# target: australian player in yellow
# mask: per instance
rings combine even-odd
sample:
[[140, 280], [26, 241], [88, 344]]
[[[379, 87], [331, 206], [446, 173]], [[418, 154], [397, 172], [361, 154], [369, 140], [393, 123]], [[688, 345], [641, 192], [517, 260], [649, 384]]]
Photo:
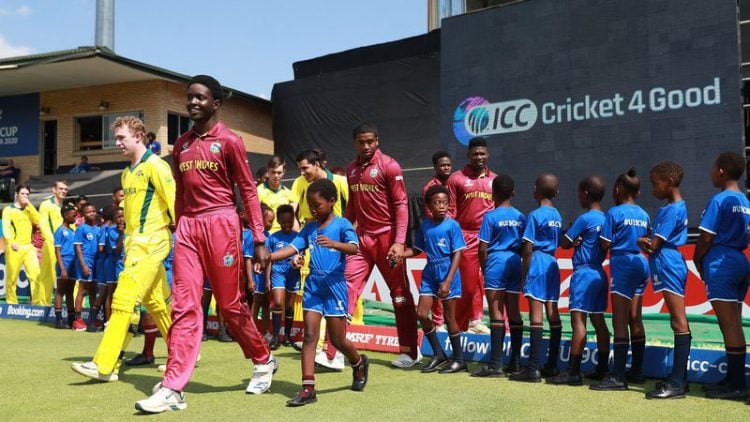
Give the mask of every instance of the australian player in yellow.
[[36, 285], [40, 270], [36, 250], [32, 243], [32, 237], [33, 225], [39, 225], [40, 216], [37, 210], [29, 201], [30, 190], [28, 185], [23, 184], [16, 187], [14, 203], [6, 207], [2, 213], [2, 230], [6, 245], [5, 255], [6, 304], [18, 304], [16, 286], [21, 266], [23, 266], [31, 286]]
[[121, 179], [125, 197], [124, 215], [125, 219], [125, 260], [112, 301], [112, 313], [103, 337], [92, 362], [73, 363], [72, 370], [93, 379], [103, 381], [114, 381], [118, 379], [117, 370], [121, 361], [123, 351], [127, 347], [138, 320], [137, 306], [142, 303], [154, 320], [162, 336], [166, 340], [171, 320], [164, 299], [163, 285], [166, 278], [163, 262], [171, 248], [171, 233], [169, 229], [174, 212], [175, 185], [170, 166], [146, 148], [146, 132], [142, 121], [132, 116], [125, 116], [117, 119], [113, 125], [117, 147], [121, 150], [124, 156], [130, 159], [131, 165], [124, 170]]
[[[280, 183], [285, 174], [286, 168], [286, 162], [280, 156], [273, 156], [268, 162], [267, 167], [268, 179], [257, 186], [258, 198], [261, 203], [266, 204], [275, 214], [279, 206], [288, 204], [293, 206], [296, 213], [297, 204], [298, 200], [291, 190]], [[279, 231], [281, 227], [277, 219], [275, 219], [269, 233], [272, 233]], [[296, 232], [298, 229], [298, 223], [293, 228]]]
[[55, 269], [56, 261], [54, 242], [54, 233], [59, 228], [63, 221], [61, 211], [61, 207], [68, 192], [68, 187], [65, 181], [59, 180], [53, 183], [52, 188], [53, 195], [43, 200], [39, 207], [40, 219], [40, 228], [44, 241], [42, 248], [42, 255], [40, 273], [37, 283], [31, 285], [31, 303], [37, 305], [50, 306], [56, 277], [56, 273]]

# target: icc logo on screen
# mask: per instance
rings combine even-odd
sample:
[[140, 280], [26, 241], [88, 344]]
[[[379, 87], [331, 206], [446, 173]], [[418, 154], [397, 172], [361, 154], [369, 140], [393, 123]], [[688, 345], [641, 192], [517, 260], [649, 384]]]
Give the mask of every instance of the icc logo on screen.
[[453, 126], [455, 136], [462, 144], [467, 145], [470, 139], [477, 136], [482, 136], [525, 131], [534, 126], [538, 117], [538, 111], [536, 105], [529, 99], [520, 99], [495, 103], [490, 103], [484, 97], [474, 96], [462, 101], [454, 111]]

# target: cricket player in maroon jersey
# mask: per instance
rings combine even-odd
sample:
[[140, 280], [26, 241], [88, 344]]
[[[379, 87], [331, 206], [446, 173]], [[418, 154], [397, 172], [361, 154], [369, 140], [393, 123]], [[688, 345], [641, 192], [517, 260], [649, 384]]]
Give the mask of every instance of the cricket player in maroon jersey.
[[182, 392], [193, 371], [201, 342], [202, 326], [201, 296], [205, 279], [209, 279], [215, 298], [227, 324], [246, 357], [254, 362], [254, 372], [247, 388], [247, 393], [262, 394], [270, 387], [276, 364], [263, 337], [257, 329], [244, 298], [242, 267], [242, 229], [235, 205], [234, 184], [238, 186], [243, 205], [248, 217], [255, 245], [254, 258], [263, 268], [269, 263], [270, 255], [264, 244], [265, 238], [260, 206], [251, 170], [247, 162], [244, 142], [218, 119], [217, 112], [223, 101], [223, 91], [219, 82], [210, 76], [197, 75], [188, 83], [187, 98], [187, 110], [194, 123], [193, 129], [177, 139], [173, 153], [173, 168], [176, 184], [175, 210], [176, 228], [173, 266], [172, 309], [173, 323], [169, 333], [169, 355], [163, 380], [150, 398], [136, 403], [136, 409], [149, 412], [184, 409], [186, 405]]
[[450, 195], [449, 216], [457, 220], [461, 227], [467, 247], [463, 252], [463, 256], [459, 267], [462, 283], [462, 297], [458, 300], [456, 310], [456, 318], [461, 330], [482, 334], [488, 334], [490, 330], [482, 321], [484, 315], [483, 306], [484, 291], [483, 281], [478, 258], [478, 233], [484, 214], [495, 208], [492, 196], [492, 180], [497, 176], [486, 167], [489, 156], [486, 140], [480, 137], [470, 139], [467, 155], [469, 162], [462, 170], [453, 173], [448, 179], [447, 185]]
[[408, 198], [400, 165], [394, 159], [380, 152], [377, 129], [372, 123], [362, 123], [353, 130], [354, 144], [358, 157], [348, 165], [346, 172], [350, 190], [349, 201], [345, 211], [345, 217], [355, 224], [360, 247], [356, 254], [347, 256], [346, 279], [349, 284], [348, 314], [352, 314], [373, 266], [377, 266], [389, 287], [395, 314], [401, 354], [391, 365], [405, 369], [414, 365], [421, 359], [417, 344], [417, 319], [415, 303], [406, 279], [403, 255], [408, 223]]
[[[435, 174], [424, 186], [422, 190], [422, 198], [424, 198], [425, 194], [430, 187], [435, 186], [447, 186], [447, 182], [452, 170], [452, 162], [450, 154], [445, 151], [439, 151], [433, 154], [432, 159]], [[438, 331], [445, 331], [443, 308], [441, 300], [435, 300], [431, 310], [433, 319], [433, 323]], [[428, 218], [432, 217], [426, 202], [424, 205], [424, 215]]]

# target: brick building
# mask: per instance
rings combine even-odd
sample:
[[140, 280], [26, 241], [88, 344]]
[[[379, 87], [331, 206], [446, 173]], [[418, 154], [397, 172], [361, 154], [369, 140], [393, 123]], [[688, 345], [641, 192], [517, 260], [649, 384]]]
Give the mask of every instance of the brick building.
[[[0, 60], [0, 141], [0, 159], [12, 158], [21, 171], [20, 179], [66, 172], [85, 154], [93, 166], [103, 168], [121, 168], [122, 156], [115, 146], [110, 124], [120, 115], [131, 114], [140, 117], [162, 145], [162, 155], [168, 154], [175, 139], [189, 128], [191, 123], [185, 108], [185, 93], [188, 76], [139, 62], [117, 55], [105, 47], [82, 47], [75, 49]], [[221, 117], [230, 128], [244, 139], [247, 153], [254, 168], [261, 165], [273, 151], [270, 101], [226, 87], [228, 98], [221, 109]]]

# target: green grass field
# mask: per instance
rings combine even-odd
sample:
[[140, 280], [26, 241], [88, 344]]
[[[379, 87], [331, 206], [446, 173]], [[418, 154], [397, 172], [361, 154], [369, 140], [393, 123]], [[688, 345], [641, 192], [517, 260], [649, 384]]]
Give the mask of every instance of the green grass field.
[[[364, 393], [356, 393], [349, 390], [351, 371], [320, 373], [317, 377], [318, 403], [300, 408], [285, 408], [285, 401], [298, 393], [301, 373], [299, 355], [290, 349], [281, 349], [276, 353], [280, 366], [269, 393], [259, 396], [246, 395], [244, 390], [251, 373], [251, 364], [243, 359], [238, 346], [211, 340], [202, 344], [202, 359], [186, 391], [188, 407], [185, 411], [156, 416], [162, 419], [215, 420], [251, 419], [256, 420], [284, 420], [289, 418], [313, 420], [382, 420], [386, 418], [405, 420], [561, 420], [569, 419], [658, 420], [749, 420], [750, 406], [743, 403], [702, 399], [699, 385], [692, 384], [692, 396], [682, 400], [648, 401], [643, 398], [643, 392], [654, 385], [636, 386], [630, 391], [607, 393], [590, 391], [587, 387], [555, 387], [543, 384], [514, 383], [504, 379], [474, 379], [465, 374], [422, 374], [417, 370], [393, 370], [388, 365], [393, 355], [371, 352], [370, 380]], [[102, 334], [56, 330], [47, 325], [24, 321], [1, 319], [0, 328], [4, 339], [1, 346], [3, 360], [0, 366], [0, 420], [121, 420], [139, 417], [133, 406], [135, 401], [145, 397], [160, 378], [155, 366], [133, 368], [123, 367], [119, 382], [104, 384], [87, 380], [70, 370], [70, 362], [90, 359]], [[159, 339], [157, 343], [157, 364], [165, 361], [165, 344]], [[131, 342], [129, 357], [143, 346], [141, 337]]]

